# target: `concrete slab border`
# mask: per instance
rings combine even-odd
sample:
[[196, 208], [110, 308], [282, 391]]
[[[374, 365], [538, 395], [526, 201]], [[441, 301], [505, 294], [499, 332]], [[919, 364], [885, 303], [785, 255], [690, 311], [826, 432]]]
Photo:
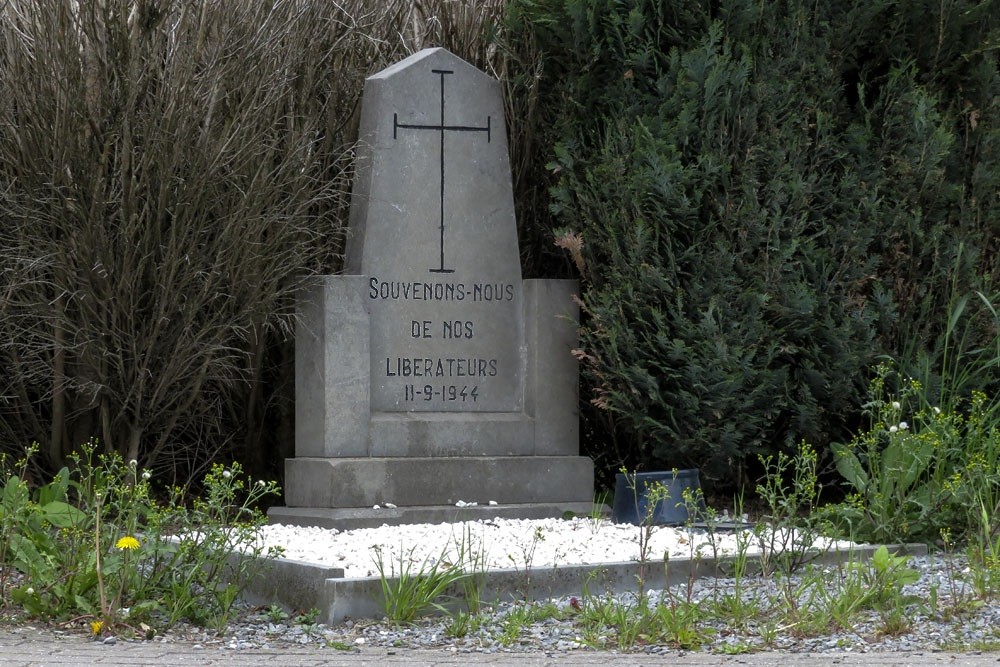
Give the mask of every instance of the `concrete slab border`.
[[[725, 559], [671, 559], [665, 566], [664, 561], [651, 561], [644, 566], [637, 562], [628, 562], [531, 568], [490, 570], [480, 575], [481, 600], [486, 603], [521, 599], [542, 600], [573, 595], [612, 593], [618, 594], [637, 590], [637, 579], [641, 574], [647, 589], [654, 590], [683, 583], [692, 577], [701, 578], [726, 576]], [[318, 621], [330, 625], [349, 619], [382, 617], [380, 577], [343, 578], [343, 570], [285, 559], [275, 559], [269, 571], [251, 582], [243, 597], [250, 604], [266, 605], [277, 604], [292, 610], [319, 610]], [[879, 546], [859, 544], [855, 549], [820, 552], [812, 563], [831, 566], [844, 563], [853, 558], [869, 558]], [[914, 556], [927, 555], [927, 546], [922, 544], [889, 545], [890, 552]], [[460, 604], [462, 592], [458, 589], [451, 592]], [[759, 562], [759, 557], [751, 557], [751, 562]]]

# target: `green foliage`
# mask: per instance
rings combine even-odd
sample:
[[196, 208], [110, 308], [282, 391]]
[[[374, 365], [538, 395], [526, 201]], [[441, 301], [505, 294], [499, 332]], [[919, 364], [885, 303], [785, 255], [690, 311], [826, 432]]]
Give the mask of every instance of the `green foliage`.
[[821, 513], [817, 512], [822, 486], [819, 482], [817, 453], [809, 444], [802, 442], [793, 456], [780, 452], [776, 456], [760, 457], [764, 473], [756, 487], [756, 495], [763, 503], [765, 512], [759, 519], [753, 531], [760, 549], [760, 565], [762, 573], [768, 574], [776, 570], [789, 574], [816, 556], [814, 544], [819, 536], [829, 531]]
[[[851, 491], [845, 503], [824, 508], [824, 512], [855, 539], [884, 542], [936, 539], [943, 529], [954, 530], [956, 535], [970, 536], [983, 530], [982, 507], [996, 507], [1000, 477], [997, 464], [1000, 453], [1000, 432], [996, 413], [984, 393], [974, 392], [970, 403], [961, 412], [958, 406], [940, 406], [929, 404], [920, 381], [898, 376], [890, 364], [877, 365], [865, 409], [870, 418], [870, 427], [847, 444], [833, 444], [836, 466]], [[992, 530], [992, 519], [986, 519], [985, 530]]]
[[[591, 595], [591, 584], [601, 576], [597, 570], [582, 585], [582, 596], [570, 598], [564, 606], [523, 601], [496, 609], [462, 610], [443, 623], [445, 635], [487, 645], [511, 646], [520, 642], [529, 626], [547, 618], [561, 618], [571, 625], [576, 642], [601, 649], [634, 650], [656, 644], [695, 650], [711, 642], [715, 651], [740, 652], [776, 645], [776, 640], [855, 632], [874, 623], [879, 634], [899, 634], [910, 630], [916, 609], [953, 619], [998, 595], [1000, 578], [995, 542], [973, 540], [969, 559], [953, 558], [950, 531], [943, 531], [947, 591], [939, 598], [935, 583], [925, 598], [908, 589], [920, 577], [906, 555], [897, 555], [884, 545], [874, 549], [868, 557], [842, 549], [824, 566], [812, 564], [802, 570], [796, 567], [810, 556], [831, 549], [829, 542], [807, 551], [806, 541], [813, 538], [827, 515], [815, 507], [818, 491], [816, 451], [802, 443], [795, 455], [782, 455], [766, 460], [758, 491], [766, 506], [764, 514], [735, 532], [735, 545], [722, 546], [715, 514], [705, 511], [707, 534], [691, 533], [691, 560], [698, 562], [706, 545], [724, 577], [716, 578], [707, 591], [699, 591], [694, 580], [702, 572], [694, 568], [685, 581], [670, 570], [671, 560], [663, 557], [663, 580], [671, 583], [660, 593], [647, 592], [642, 572], [632, 595]], [[449, 561], [478, 562], [471, 540], [462, 538], [457, 559], [448, 553], [415, 567], [411, 558], [401, 550], [398, 563], [388, 571], [377, 557], [388, 614], [391, 608], [407, 612], [397, 617], [411, 623], [422, 613], [443, 612], [448, 576], [461, 576]], [[639, 529], [639, 565], [651, 564], [646, 521]], [[896, 420], [906, 404], [888, 395], [888, 406]], [[726, 628], [723, 643], [711, 640], [715, 628]], [[748, 521], [739, 504], [734, 515], [740, 523]], [[662, 485], [647, 489], [654, 497], [664, 493]], [[695, 506], [698, 497], [689, 494], [684, 503]], [[972, 410], [967, 422], [977, 422], [979, 412]], [[436, 563], [451, 572], [438, 576]], [[964, 473], [982, 472], [982, 463]], [[754, 553], [753, 546], [759, 546], [765, 554]], [[981, 526], [991, 525], [985, 517]]]
[[[24, 479], [30, 459], [37, 452], [37, 446], [33, 445], [28, 448], [23, 457], [15, 461], [11, 461], [6, 453], [0, 453], [0, 479], [3, 483], [0, 499], [0, 564], [8, 564], [13, 557], [12, 546], [14, 542], [23, 540], [23, 534], [33, 522], [35, 512], [29, 488]], [[10, 583], [10, 568], [0, 567], [0, 598], [4, 601], [1, 609], [5, 610], [9, 601], [8, 590]]]
[[279, 604], [272, 604], [264, 611], [265, 615], [270, 622], [277, 624], [289, 619], [289, 615]]
[[641, 484], [637, 483], [636, 473], [629, 474], [623, 467], [621, 472], [626, 476], [627, 488], [632, 490], [636, 510], [640, 513], [638, 542], [639, 552], [639, 571], [637, 576], [638, 592], [638, 601], [641, 606], [646, 606], [646, 577], [651, 555], [651, 545], [658, 508], [671, 501], [676, 503], [681, 499], [670, 499], [670, 489], [660, 481], [651, 483], [645, 481]]
[[[658, 643], [680, 649], [695, 650], [707, 643], [715, 632], [706, 623], [713, 615], [704, 605], [688, 600], [682, 600], [671, 597], [668, 601], [662, 601], [650, 607], [645, 606], [634, 608], [622, 603], [612, 603], [597, 617], [604, 627], [596, 626], [603, 632], [615, 638], [618, 648], [625, 649], [634, 648], [635, 644]], [[581, 622], [586, 629], [591, 606], [601, 609], [601, 604], [595, 605], [589, 598], [585, 603], [584, 612], [581, 616]]]
[[663, 644], [682, 649], [697, 649], [707, 642], [713, 632], [705, 626], [706, 613], [697, 603], [672, 598], [668, 601], [650, 605], [645, 598], [632, 603], [614, 597], [584, 596], [579, 614], [574, 618], [583, 642], [595, 648], [606, 649], [631, 650], [638, 644]]
[[813, 570], [804, 577], [796, 592], [803, 602], [782, 609], [783, 622], [794, 624], [801, 635], [815, 636], [833, 629], [850, 631], [861, 614], [871, 610], [879, 612], [884, 624], [905, 613], [907, 608], [921, 600], [905, 594], [904, 587], [918, 580], [918, 572], [908, 567], [908, 557], [892, 555], [884, 545], [876, 550], [868, 562], [852, 560], [834, 571]]
[[10, 470], [4, 469], [3, 530], [0, 534], [0, 565], [12, 567], [25, 575], [25, 583], [10, 590], [10, 599], [31, 615], [46, 618], [92, 617], [98, 630], [119, 622], [172, 624], [183, 618], [204, 625], [223, 626], [231, 614], [233, 604], [250, 579], [262, 570], [261, 557], [277, 554], [260, 546], [255, 537], [265, 518], [254, 508], [261, 498], [277, 493], [277, 485], [260, 481], [247, 487], [240, 466], [215, 466], [204, 480], [208, 500], [197, 500], [189, 510], [181, 500], [180, 489], [174, 489], [166, 502], [157, 501], [151, 493], [150, 473], [113, 455], [96, 455], [93, 442], [72, 456], [72, 464], [34, 492]]
[[387, 566], [383, 560], [381, 549], [375, 548], [375, 564], [379, 574], [383, 608], [386, 618], [396, 623], [410, 623], [420, 615], [435, 609], [443, 614], [446, 610], [440, 601], [454, 586], [471, 576], [464, 571], [461, 563], [444, 564], [443, 560], [446, 554], [442, 552], [442, 557], [419, 565], [415, 571], [409, 555], [400, 550], [398, 562]]
[[[823, 452], [830, 441], [846, 440], [864, 397], [863, 374], [878, 354], [937, 349], [944, 330], [931, 314], [946, 308], [954, 289], [987, 288], [995, 272], [992, 220], [999, 219], [1000, 154], [995, 47], [1000, 19], [970, 0], [941, 6], [930, 31], [922, 7], [890, 2], [664, 3], [647, 0], [515, 0], [510, 7], [510, 41], [540, 51], [548, 88], [539, 95], [540, 116], [548, 120], [548, 181], [551, 185], [551, 233], [570, 254], [584, 281], [581, 358], [591, 399], [624, 445], [595, 455], [629, 460], [630, 466], [700, 467], [708, 480], [739, 482], [745, 466], [806, 439]], [[969, 350], [993, 334], [981, 320], [966, 341]]]
[[906, 566], [909, 560], [906, 556], [898, 556], [889, 554], [888, 549], [885, 545], [880, 545], [873, 554], [869, 568], [863, 572], [863, 578], [869, 589], [875, 603], [883, 603], [901, 594], [904, 586], [918, 582], [919, 572]]
[[319, 616], [319, 611], [316, 607], [296, 616], [293, 620], [294, 623], [298, 625], [315, 625]]

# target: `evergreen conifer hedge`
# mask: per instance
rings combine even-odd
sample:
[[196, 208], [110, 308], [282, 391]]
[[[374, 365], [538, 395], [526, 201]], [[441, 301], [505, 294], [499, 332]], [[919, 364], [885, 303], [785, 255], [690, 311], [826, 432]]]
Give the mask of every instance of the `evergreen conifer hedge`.
[[[889, 354], [912, 366], [940, 355], [941, 335], [956, 295], [996, 291], [996, 231], [1000, 221], [1000, 135], [998, 57], [1000, 14], [998, 3], [961, 0], [949, 3], [820, 0], [779, 2], [619, 0], [513, 0], [508, 7], [509, 48], [538, 62], [532, 93], [540, 134], [534, 176], [550, 186], [549, 225], [558, 244], [570, 250], [582, 277], [585, 320], [581, 350], [589, 398], [624, 443], [619, 452], [591, 442], [591, 452], [613, 470], [617, 462], [645, 467], [700, 467], [707, 479], [736, 482], [755, 455], [789, 448], [802, 438], [821, 445], [845, 438], [856, 423], [870, 366], [879, 355]], [[971, 347], [996, 333], [984, 322], [972, 321], [965, 344]], [[989, 384], [989, 376], [969, 380]]]

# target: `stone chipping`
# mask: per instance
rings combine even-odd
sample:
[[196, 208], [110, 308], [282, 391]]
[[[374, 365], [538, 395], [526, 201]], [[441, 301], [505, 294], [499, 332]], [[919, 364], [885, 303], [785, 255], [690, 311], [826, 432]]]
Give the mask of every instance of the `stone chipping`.
[[[578, 518], [570, 520], [493, 520], [453, 524], [395, 526], [343, 532], [272, 525], [263, 532], [269, 544], [284, 545], [288, 557], [346, 568], [346, 577], [374, 574], [373, 547], [379, 544], [387, 563], [404, 554], [415, 564], [454, 560], [455, 545], [476, 546], [486, 555], [479, 566], [543, 568], [638, 559], [640, 528], [596, 518]], [[765, 650], [804, 652], [852, 652], [972, 649], [1000, 645], [1000, 604], [974, 596], [968, 562], [960, 555], [933, 554], [908, 558], [906, 566], [919, 572], [919, 579], [902, 590], [907, 603], [898, 628], [887, 632], [886, 613], [870, 610], [853, 616], [848, 627], [830, 627], [819, 633], [806, 633], [794, 625], [766, 620], [778, 615], [766, 613], [742, 623], [721, 622], [709, 614], [697, 624], [707, 639], [698, 650], [725, 653]], [[349, 619], [333, 626], [295, 622], [294, 615], [308, 610], [291, 610], [289, 619], [275, 621], [273, 609], [246, 609], [223, 636], [204, 641], [229, 648], [317, 644], [336, 650], [354, 650], [364, 646], [443, 648], [458, 652], [559, 652], [617, 648], [612, 632], [600, 647], [583, 636], [574, 609], [610, 595], [593, 590], [591, 602], [581, 594], [533, 602], [551, 604], [567, 613], [561, 617], [525, 624], [514, 640], [504, 636], [507, 617], [524, 600], [485, 601], [476, 626], [462, 637], [450, 636], [451, 616], [429, 616], [404, 626], [373, 619]], [[761, 610], [774, 609], [780, 599], [806, 606], [810, 592], [802, 588], [806, 570], [784, 577], [702, 578], [667, 591], [647, 591], [651, 602], [688, 599], [707, 603], [740, 592], [745, 599], [756, 600]], [[744, 544], [749, 554], [760, 553], [759, 544], [746, 532], [739, 541], [735, 532], [657, 526], [650, 534], [649, 559], [704, 557], [732, 555]], [[651, 653], [678, 651], [676, 644], [638, 642], [628, 650]], [[819, 550], [850, 547], [850, 542], [815, 541]], [[844, 573], [835, 566], [825, 566], [830, 582]], [[616, 596], [620, 603], [636, 605], [635, 594]]]
[[[675, 644], [638, 641], [629, 651], [654, 654], [693, 650], [728, 654], [764, 650], [811, 653], [851, 653], [990, 649], [1000, 646], [1000, 603], [974, 595], [971, 569], [962, 555], [933, 553], [907, 558], [906, 566], [917, 571], [920, 578], [902, 589], [906, 602], [899, 627], [888, 633], [885, 613], [869, 610], [856, 614], [845, 627], [832, 626], [810, 634], [770, 613], [780, 599], [806, 606], [810, 593], [802, 588], [805, 570], [786, 577], [701, 578], [666, 591], [647, 591], [651, 602], [689, 599], [706, 603], [739, 593], [746, 599], [756, 601], [764, 612], [741, 623], [722, 622], [709, 613], [696, 625], [707, 637], [701, 647], [680, 649]], [[154, 642], [193, 642], [205, 651], [302, 646], [322, 647], [332, 652], [360, 650], [364, 647], [431, 648], [461, 653], [532, 652], [553, 654], [601, 649], [619, 650], [610, 629], [603, 644], [583, 636], [576, 609], [607, 600], [609, 595], [595, 590], [589, 599], [582, 593], [532, 603], [560, 608], [564, 614], [523, 625], [513, 638], [504, 626], [511, 612], [526, 602], [515, 600], [484, 600], [478, 620], [463, 637], [451, 636], [452, 616], [426, 616], [411, 624], [399, 625], [376, 619], [349, 619], [333, 626], [312, 622], [310, 610], [240, 606], [231, 623], [221, 632], [180, 623], [148, 640]], [[637, 528], [601, 522], [596, 526], [588, 525], [593, 519], [553, 522], [503, 522], [481, 528], [494, 536], [495, 561], [502, 562], [500, 544], [521, 557], [525, 536], [534, 536], [533, 566], [544, 567], [556, 556], [597, 563], [609, 553], [621, 557], [605, 543], [635, 540]], [[444, 543], [431, 538], [436, 535], [453, 536], [459, 525], [425, 526], [331, 534], [344, 546], [353, 540], [356, 562], [366, 571], [363, 554], [375, 536], [384, 535], [403, 545], [422, 545], [417, 555], [440, 553]], [[710, 541], [707, 531], [658, 527], [656, 548], [689, 553]], [[301, 557], [309, 550], [330, 551], [314, 532], [273, 527], [264, 534], [289, 541], [289, 553]], [[86, 634], [86, 623], [52, 624], [53, 632]], [[99, 641], [136, 641], [126, 630], [113, 640], [106, 634]], [[616, 596], [618, 603], [636, 605], [635, 593]], [[734, 533], [718, 533], [719, 545], [734, 543]], [[843, 571], [827, 564], [826, 576], [833, 582]], [[38, 623], [27, 619], [7, 618], [6, 622]]]
[[[755, 622], [740, 627], [709, 620], [699, 625], [710, 637], [700, 648], [686, 650], [727, 653], [767, 650], [814, 653], [974, 650], [994, 647], [1000, 643], [1000, 604], [973, 600], [963, 557], [936, 556], [912, 557], [907, 564], [921, 573], [919, 581], [906, 587], [904, 593], [922, 601], [907, 605], [908, 630], [897, 634], [885, 634], [883, 620], [875, 610], [857, 615], [850, 627], [836, 628], [811, 636], [804, 636], [793, 627], [778, 627], [772, 641], [763, 641]], [[449, 637], [450, 617], [427, 617], [405, 626], [372, 619], [352, 619], [333, 626], [294, 622], [294, 610], [287, 620], [274, 621], [268, 609], [245, 609], [221, 636], [181, 624], [157, 641], [181, 639], [198, 642], [206, 648], [246, 649], [302, 645], [326, 646], [331, 650], [356, 650], [366, 646], [445, 649], [460, 653], [529, 652], [554, 653], [617, 648], [612, 636], [604, 646], [588, 645], [573, 617], [526, 624], [513, 642], [503, 641], [505, 618], [519, 601], [502, 601], [485, 607], [479, 628], [463, 637]], [[742, 582], [745, 591], [761, 598], [781, 596], [789, 585], [793, 590], [802, 577], [796, 576], [787, 582], [749, 577]], [[734, 579], [703, 579], [695, 582], [690, 594], [697, 600], [734, 593]], [[675, 653], [679, 647], [666, 643], [639, 643], [628, 650], [641, 653]], [[547, 600], [563, 610], [588, 602], [574, 596]], [[933, 587], [938, 590], [937, 611], [926, 605]], [[950, 596], [952, 582], [964, 600], [956, 607]], [[634, 604], [634, 596], [619, 596], [622, 602]], [[687, 596], [686, 587], [672, 591], [674, 595]], [[649, 591], [652, 600], [664, 595], [662, 591]]]

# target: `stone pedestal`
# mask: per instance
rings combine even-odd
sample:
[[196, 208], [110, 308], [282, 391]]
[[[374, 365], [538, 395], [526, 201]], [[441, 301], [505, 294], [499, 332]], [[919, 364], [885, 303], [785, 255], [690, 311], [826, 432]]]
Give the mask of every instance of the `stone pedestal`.
[[349, 275], [317, 278], [301, 295], [296, 342], [296, 458], [286, 461], [286, 507], [269, 511], [272, 521], [348, 528], [397, 522], [450, 520], [475, 516], [543, 517], [590, 510], [593, 497], [593, 465], [578, 453], [578, 369], [571, 352], [577, 341], [576, 282], [521, 279], [500, 84], [443, 49], [427, 49], [367, 79], [346, 262]]

